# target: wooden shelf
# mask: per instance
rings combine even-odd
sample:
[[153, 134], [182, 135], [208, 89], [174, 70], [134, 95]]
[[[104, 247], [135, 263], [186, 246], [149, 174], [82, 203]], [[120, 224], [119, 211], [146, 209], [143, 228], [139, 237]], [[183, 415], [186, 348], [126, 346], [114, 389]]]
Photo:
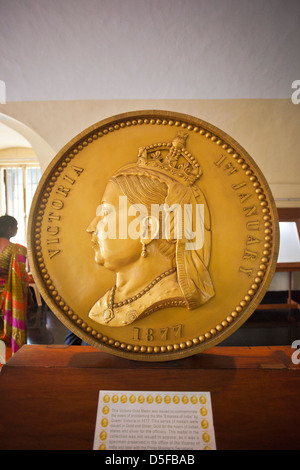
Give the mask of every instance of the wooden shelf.
[[89, 346], [50, 346], [24, 345], [3, 367], [0, 374], [0, 449], [59, 450], [92, 450], [99, 390], [132, 390], [209, 391], [211, 394], [217, 449], [299, 449], [300, 395], [300, 365], [292, 364], [292, 355], [296, 350], [289, 347], [215, 347], [201, 354], [180, 360], [163, 363], [136, 362], [109, 355]]

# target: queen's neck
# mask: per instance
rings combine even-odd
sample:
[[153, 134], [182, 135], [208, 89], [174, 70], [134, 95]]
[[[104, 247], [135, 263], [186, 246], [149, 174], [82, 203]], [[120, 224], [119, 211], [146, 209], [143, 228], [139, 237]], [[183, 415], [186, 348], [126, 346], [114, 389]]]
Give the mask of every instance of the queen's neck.
[[152, 249], [148, 247], [148, 255], [144, 258], [141, 256], [136, 262], [117, 272], [116, 281], [115, 301], [117, 302], [129, 297], [136, 295], [153, 281], [161, 274], [172, 268], [172, 261], [159, 253], [154, 253]]

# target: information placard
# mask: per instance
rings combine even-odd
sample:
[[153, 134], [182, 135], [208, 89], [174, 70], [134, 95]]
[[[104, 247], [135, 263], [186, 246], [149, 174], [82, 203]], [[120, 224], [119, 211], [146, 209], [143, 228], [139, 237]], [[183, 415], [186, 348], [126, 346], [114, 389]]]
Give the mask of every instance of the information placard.
[[93, 450], [212, 450], [216, 448], [210, 392], [131, 391], [100, 391], [99, 397]]

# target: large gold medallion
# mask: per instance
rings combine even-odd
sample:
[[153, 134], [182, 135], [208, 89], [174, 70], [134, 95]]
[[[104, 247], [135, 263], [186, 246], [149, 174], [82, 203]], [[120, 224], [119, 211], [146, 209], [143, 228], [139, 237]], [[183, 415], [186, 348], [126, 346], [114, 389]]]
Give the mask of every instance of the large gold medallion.
[[91, 126], [66, 145], [53, 160], [43, 175], [34, 199], [30, 216], [28, 245], [31, 269], [42, 296], [59, 319], [80, 338], [104, 351], [130, 359], [144, 361], [167, 361], [196, 354], [221, 342], [239, 328], [255, 310], [266, 292], [275, 270], [278, 251], [278, 224], [276, 208], [267, 182], [254, 161], [239, 144], [219, 129], [195, 117], [166, 111], [138, 111], [115, 116]]

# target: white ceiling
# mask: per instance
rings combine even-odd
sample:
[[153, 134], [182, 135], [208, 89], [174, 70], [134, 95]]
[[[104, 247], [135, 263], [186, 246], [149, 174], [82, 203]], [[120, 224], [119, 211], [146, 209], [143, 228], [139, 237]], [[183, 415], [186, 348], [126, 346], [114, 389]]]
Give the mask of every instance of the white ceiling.
[[300, 78], [299, 46], [300, 42], [300, 0], [37, 0], [0, 0], [0, 79], [6, 81], [6, 101], [110, 99], [155, 99], [290, 98], [292, 93], [291, 86], [293, 81]]

